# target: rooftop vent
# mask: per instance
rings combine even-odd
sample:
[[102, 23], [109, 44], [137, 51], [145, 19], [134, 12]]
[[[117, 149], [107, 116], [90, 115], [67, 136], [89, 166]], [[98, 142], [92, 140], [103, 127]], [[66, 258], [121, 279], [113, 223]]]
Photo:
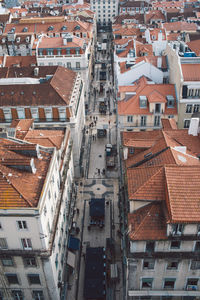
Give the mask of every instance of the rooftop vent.
[[147, 158], [151, 156], [152, 154], [152, 152], [150, 152], [146, 154], [145, 153], [144, 158]]

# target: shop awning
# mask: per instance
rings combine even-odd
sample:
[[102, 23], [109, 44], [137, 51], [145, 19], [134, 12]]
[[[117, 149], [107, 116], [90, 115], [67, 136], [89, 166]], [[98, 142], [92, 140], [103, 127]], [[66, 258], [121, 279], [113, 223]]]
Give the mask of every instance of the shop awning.
[[75, 254], [73, 252], [69, 251], [68, 250], [67, 260], [67, 264], [73, 268], [75, 268]]
[[79, 250], [80, 246], [80, 241], [79, 239], [74, 237], [70, 235], [68, 241], [68, 249], [75, 250]]

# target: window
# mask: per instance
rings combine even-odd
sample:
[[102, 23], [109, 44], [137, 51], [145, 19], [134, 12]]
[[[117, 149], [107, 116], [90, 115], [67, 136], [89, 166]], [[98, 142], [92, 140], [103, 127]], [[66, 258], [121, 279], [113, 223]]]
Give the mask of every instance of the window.
[[[58, 108], [59, 113], [59, 117], [60, 121], [66, 121], [66, 108]], [[58, 187], [59, 189], [59, 186]]]
[[80, 69], [80, 62], [76, 62], [76, 69]]
[[56, 268], [57, 270], [58, 264], [58, 252], [56, 255], [55, 262]]
[[8, 249], [6, 238], [0, 238], [0, 249]]
[[180, 249], [180, 246], [181, 242], [179, 241], [171, 241], [171, 245], [170, 248], [173, 249]]
[[169, 261], [167, 264], [167, 270], [177, 270], [178, 268], [178, 266], [179, 262], [177, 261]]
[[32, 246], [31, 239], [27, 238], [22, 238], [24, 239], [21, 239], [22, 246], [24, 250], [32, 250]]
[[44, 108], [46, 120], [48, 121], [52, 121], [53, 114], [52, 113], [52, 108], [50, 107], [46, 107]]
[[127, 116], [127, 122], [133, 122], [133, 116]]
[[45, 217], [47, 212], [46, 204], [43, 209], [44, 215]]
[[37, 274], [28, 274], [27, 277], [30, 285], [33, 284], [41, 284], [39, 275]]
[[192, 113], [192, 105], [190, 104], [188, 105], [186, 105], [186, 113]]
[[18, 279], [17, 274], [5, 274], [5, 275], [7, 279], [9, 284], [19, 284], [19, 283]]
[[184, 119], [184, 128], [189, 128], [190, 124], [190, 120], [186, 119], [185, 121]]
[[80, 49], [76, 49], [76, 54], [80, 54]]
[[153, 241], [149, 241], [151, 242], [146, 242], [146, 251], [149, 252], [153, 252], [155, 248], [155, 242]]
[[69, 55], [70, 55], [70, 49], [66, 49], [66, 54]]
[[13, 300], [23, 300], [23, 295], [21, 290], [12, 290], [12, 292]]
[[129, 153], [132, 154], [134, 154], [134, 148], [132, 147], [129, 148]]
[[186, 290], [192, 291], [193, 290], [197, 290], [198, 280], [198, 278], [189, 278], [187, 281]]
[[6, 256], [2, 258], [1, 257], [1, 261], [3, 265], [4, 266], [13, 266], [13, 260], [11, 256]]
[[18, 229], [27, 229], [27, 225], [26, 221], [17, 221]]
[[164, 289], [171, 289], [169, 290], [174, 289], [175, 281], [177, 279], [173, 278], [168, 278], [164, 279]]
[[184, 229], [184, 225], [182, 224], [173, 224], [172, 227], [172, 234], [175, 235], [181, 235], [182, 234]]
[[160, 126], [160, 116], [155, 116], [154, 119], [154, 126]]
[[194, 90], [193, 89], [189, 89], [188, 92], [188, 96], [190, 97], [194, 96], [193, 95]]
[[23, 258], [24, 264], [24, 266], [27, 267], [36, 267], [37, 265], [35, 257], [25, 257]]
[[146, 126], [146, 116], [141, 116], [141, 126]]
[[196, 104], [195, 103], [193, 111], [194, 113], [199, 112], [199, 107], [200, 105]]
[[3, 109], [5, 121], [9, 121], [8, 122], [12, 119], [11, 109], [9, 108], [5, 108], [7, 109]]
[[195, 251], [196, 251], [200, 252], [200, 242], [198, 240], [195, 245]]
[[148, 269], [151, 270], [149, 269], [153, 270], [154, 269], [155, 261], [156, 260], [150, 259], [144, 259], [143, 264], [143, 269]]
[[161, 104], [160, 103], [156, 103], [155, 106], [155, 111], [156, 113], [160, 113], [161, 111]]
[[35, 291], [37, 290], [33, 291], [33, 299], [36, 300], [44, 300], [43, 292], [39, 290]]
[[200, 260], [192, 260], [191, 263], [190, 269], [193, 270], [199, 270], [200, 268]]
[[142, 278], [142, 288], [146, 288], [151, 289], [152, 288], [153, 278]]
[[25, 115], [24, 108], [17, 108], [18, 118], [21, 119], [25, 119]]

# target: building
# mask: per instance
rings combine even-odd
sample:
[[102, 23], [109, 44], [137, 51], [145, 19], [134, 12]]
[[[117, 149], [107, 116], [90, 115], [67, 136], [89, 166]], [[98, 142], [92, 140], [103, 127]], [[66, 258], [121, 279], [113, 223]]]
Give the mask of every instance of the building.
[[63, 131], [30, 130], [33, 120], [14, 120], [10, 128], [5, 132], [1, 133], [0, 142], [1, 161], [0, 162], [0, 179], [1, 183], [0, 192], [0, 215], [1, 213], [0, 250], [1, 269], [0, 276], [0, 294], [3, 299], [48, 299], [57, 300], [61, 299], [64, 278], [67, 261], [66, 256], [68, 252], [67, 247], [67, 243], [69, 232], [64, 230], [70, 226], [71, 219], [69, 217], [73, 210], [73, 202], [71, 194], [73, 190], [73, 165], [72, 148], [69, 130]]
[[0, 113], [0, 127], [3, 128], [10, 125], [13, 119], [28, 119], [33, 118], [34, 120], [35, 128], [61, 128], [69, 127], [71, 132], [71, 137], [73, 140], [73, 157], [75, 169], [75, 176], [80, 176], [80, 156], [85, 120], [84, 93], [84, 85], [79, 73], [75, 73], [74, 71], [59, 66], [45, 67], [46, 66], [41, 67], [26, 67], [22, 68], [18, 67], [14, 68], [1, 68], [0, 71], [1, 76], [0, 83], [1, 88]]
[[91, 7], [90, 5], [91, 10], [95, 12], [96, 16], [97, 25], [109, 25], [111, 24], [114, 17], [118, 15], [118, 0], [106, 0], [102, 1], [98, 0], [99, 1], [93, 0], [91, 0], [90, 3]]
[[119, 86], [118, 93], [119, 93], [118, 104], [118, 126], [119, 130], [124, 131], [124, 130], [131, 131], [148, 130], [157, 129], [161, 128], [161, 118], [174, 118], [176, 122], [178, 118], [177, 109], [175, 86], [171, 84], [156, 84], [148, 80], [144, 77], [142, 77], [132, 85], [126, 86]]
[[[200, 62], [198, 57], [191, 57], [184, 55], [184, 57], [180, 57], [179, 48], [173, 49], [168, 45], [166, 52], [168, 58], [169, 66], [169, 79], [170, 83], [174, 83], [176, 86], [179, 112], [178, 125], [179, 128], [189, 128], [191, 118], [193, 113], [199, 112], [200, 98], [200, 77], [199, 70]], [[190, 52], [185, 52], [182, 46], [182, 53], [192, 53]]]
[[[199, 279], [200, 273], [199, 248], [200, 244], [199, 235], [200, 224], [198, 203], [200, 164], [198, 156], [200, 144], [198, 133], [194, 136], [188, 134], [187, 130], [177, 130], [173, 120], [164, 120], [164, 130], [148, 132], [124, 132], [122, 136], [125, 177], [125, 206], [121, 203], [121, 207], [125, 220], [123, 235], [124, 245], [128, 246], [124, 253], [127, 268], [126, 285], [126, 299], [169, 299], [195, 299], [199, 296], [200, 284]], [[195, 125], [199, 126], [199, 118]]]

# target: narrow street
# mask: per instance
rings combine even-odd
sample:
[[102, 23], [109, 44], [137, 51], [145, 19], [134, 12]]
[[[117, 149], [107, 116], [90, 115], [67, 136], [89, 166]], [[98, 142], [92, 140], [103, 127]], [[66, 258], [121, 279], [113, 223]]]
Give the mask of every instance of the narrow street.
[[[111, 45], [110, 33], [98, 35], [97, 45], [105, 40], [105, 35], [107, 35], [107, 48], [103, 50], [99, 50], [97, 46], [95, 52], [94, 78], [91, 84], [89, 106], [86, 118], [85, 143], [83, 157], [84, 176], [78, 183], [78, 189], [76, 205], [80, 213], [75, 215], [74, 221], [80, 229], [80, 231], [77, 236], [80, 240], [81, 244], [79, 252], [76, 255], [76, 266], [74, 272], [70, 278], [70, 284], [67, 299], [83, 300], [85, 262], [86, 247], [103, 247], [107, 250], [107, 239], [114, 240], [114, 255], [107, 254], [106, 271], [109, 274], [110, 263], [117, 264], [119, 277], [118, 282], [109, 282], [109, 276], [107, 275], [105, 284], [106, 286], [106, 299], [111, 300], [119, 300], [123, 299], [122, 292], [122, 274], [121, 241], [117, 233], [119, 229], [118, 192], [118, 171], [117, 151], [113, 158], [114, 164], [112, 167], [106, 166], [106, 153], [105, 148], [107, 144], [112, 144], [113, 148], [117, 149], [116, 144], [117, 140], [116, 123], [116, 112], [113, 94], [112, 82], [113, 78], [111, 61], [110, 57]], [[105, 215], [103, 228], [96, 224], [91, 226], [89, 202], [93, 198], [105, 198]], [[105, 129], [101, 132], [106, 132], [105, 136], [98, 136], [98, 130]], [[105, 98], [103, 109], [103, 113], [100, 112], [100, 106]]]

